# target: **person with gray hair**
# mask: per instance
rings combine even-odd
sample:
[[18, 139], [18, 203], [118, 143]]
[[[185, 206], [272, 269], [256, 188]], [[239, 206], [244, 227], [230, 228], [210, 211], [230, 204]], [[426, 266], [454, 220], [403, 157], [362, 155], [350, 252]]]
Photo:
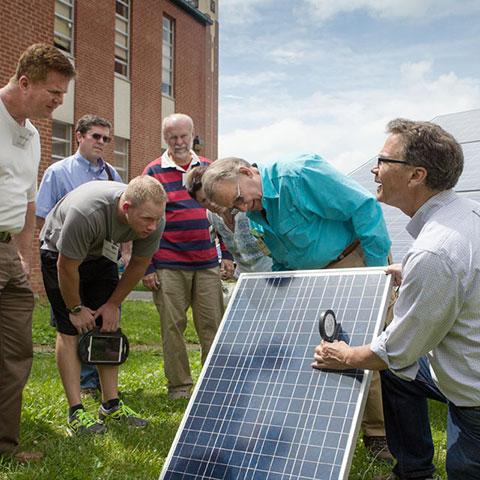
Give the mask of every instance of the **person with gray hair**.
[[18, 61], [16, 71], [7, 84], [0, 89], [0, 208], [0, 363], [1, 367], [0, 382], [0, 456], [11, 455], [19, 462], [38, 460], [41, 456], [40, 452], [27, 452], [19, 450], [22, 392], [30, 372], [33, 357], [32, 338], [32, 313], [34, 306], [34, 299], [29, 280], [33, 238], [35, 225], [35, 199], [38, 169], [41, 157], [39, 133], [29, 119], [49, 119], [55, 109], [61, 105], [70, 81], [75, 75], [75, 68], [63, 53], [51, 45], [41, 43], [32, 45], [23, 52]]
[[[60, 199], [68, 193], [79, 186], [90, 181], [103, 180], [122, 182], [121, 177], [112, 165], [108, 164], [103, 158], [104, 148], [111, 140], [111, 133], [112, 125], [108, 120], [97, 115], [88, 114], [81, 117], [77, 122], [75, 132], [76, 139], [78, 143], [78, 149], [75, 154], [53, 163], [45, 170], [37, 195], [36, 206], [37, 227], [41, 228], [47, 215]], [[96, 366], [82, 364], [81, 373], [81, 387], [82, 393], [90, 393], [95, 396], [100, 387], [100, 382]], [[51, 324], [55, 327], [55, 318], [52, 312], [51, 317]], [[122, 246], [122, 253], [127, 248]], [[124, 262], [128, 264], [128, 257]]]
[[[162, 156], [149, 163], [144, 170], [144, 174], [151, 175], [165, 185], [168, 197], [166, 209], [166, 228], [143, 281], [145, 287], [152, 291], [153, 299], [160, 316], [165, 375], [167, 379], [168, 396], [172, 399], [189, 398], [193, 384], [184, 335], [187, 324], [187, 311], [191, 306], [193, 319], [201, 347], [201, 362], [205, 362], [223, 314], [223, 303], [218, 255], [214, 238], [211, 238], [205, 209], [189, 196], [185, 188], [185, 178], [194, 167], [210, 165], [210, 160], [198, 156], [193, 150], [194, 128], [192, 119], [188, 115], [176, 113], [166, 117], [163, 122], [163, 136], [168, 148]], [[230, 252], [222, 250], [221, 269], [233, 276], [233, 262]]]
[[389, 448], [397, 461], [392, 473], [377, 479], [432, 479], [435, 469], [433, 462], [434, 450], [429, 420], [427, 398], [448, 404], [446, 468], [449, 480], [472, 480], [480, 478], [480, 293], [480, 203], [456, 194], [453, 190], [463, 170], [463, 151], [452, 135], [433, 123], [396, 119], [387, 124], [388, 136], [372, 171], [378, 184], [377, 199], [397, 208], [412, 218], [406, 228], [415, 240], [400, 264], [386, 268], [400, 287], [392, 323], [369, 345], [350, 347], [343, 342], [323, 343], [315, 348], [313, 367], [333, 369], [364, 368], [381, 371], [386, 430]]
[[236, 265], [235, 278], [239, 277], [240, 273], [260, 272], [271, 271], [272, 263], [272, 259], [262, 251], [263, 245], [259, 244], [258, 240], [253, 236], [250, 230], [250, 224], [245, 212], [236, 211], [232, 213], [230, 210], [217, 206], [208, 200], [203, 190], [202, 183], [202, 177], [208, 167], [202, 166], [193, 169], [186, 175], [185, 186], [189, 195], [207, 210], [207, 218], [217, 233], [222, 239], [232, 255]]
[[[349, 177], [341, 173], [318, 155], [310, 154], [301, 156], [282, 159], [263, 165], [253, 165], [240, 158], [228, 158], [215, 161], [203, 175], [203, 188], [208, 199], [225, 208], [235, 208], [246, 213], [253, 233], [266, 247], [273, 260], [272, 270], [287, 270], [337, 268], [345, 268], [386, 265], [391, 243], [388, 235], [381, 208], [374, 196]], [[364, 443], [368, 451], [376, 458], [387, 461], [393, 460], [386, 445], [379, 374], [373, 376], [362, 425]]]
[[[80, 394], [80, 360], [77, 354], [78, 335], [86, 332], [98, 326], [102, 332], [115, 332], [119, 327], [121, 303], [143, 276], [163, 232], [166, 195], [162, 185], [150, 176], [138, 176], [127, 185], [116, 182], [88, 182], [73, 190], [60, 200], [47, 216], [44, 226], [40, 234], [42, 274], [46, 292], [54, 313], [57, 328], [56, 349], [57, 364], [69, 405], [68, 426], [72, 433], [102, 433], [106, 430], [104, 421], [121, 420], [135, 427], [144, 427], [148, 423], [118, 399], [118, 365], [97, 364], [100, 377], [102, 400], [97, 420], [83, 407]], [[120, 280], [118, 276], [117, 262], [120, 243], [132, 241], [132, 257]]]

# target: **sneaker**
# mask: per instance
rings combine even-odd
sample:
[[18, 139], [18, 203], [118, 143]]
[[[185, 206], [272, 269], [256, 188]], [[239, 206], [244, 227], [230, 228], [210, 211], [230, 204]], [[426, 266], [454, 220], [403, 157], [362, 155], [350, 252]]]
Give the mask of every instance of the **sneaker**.
[[129, 407], [124, 404], [121, 400], [118, 405], [113, 407], [110, 409], [105, 409], [102, 404], [99, 409], [99, 419], [102, 423], [109, 419], [120, 420], [124, 421], [128, 424], [135, 427], [142, 428], [147, 426], [148, 421], [139, 417], [137, 413]]
[[68, 426], [71, 433], [74, 434], [86, 433], [101, 434], [105, 433], [107, 429], [106, 426], [99, 422], [89, 413], [83, 409], [78, 409], [69, 417], [68, 422]]
[[377, 459], [385, 462], [391, 464], [393, 463], [394, 459], [388, 448], [387, 442], [385, 436], [368, 436], [364, 435], [363, 440], [365, 447], [370, 455]]

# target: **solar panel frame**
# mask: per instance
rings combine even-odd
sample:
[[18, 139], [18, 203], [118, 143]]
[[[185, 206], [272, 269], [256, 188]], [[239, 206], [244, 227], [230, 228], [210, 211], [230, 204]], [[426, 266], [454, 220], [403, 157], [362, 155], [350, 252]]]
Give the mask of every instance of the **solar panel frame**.
[[[303, 285], [303, 296], [292, 297], [287, 295], [283, 296], [281, 312], [294, 311], [294, 307], [298, 307], [295, 312], [306, 312], [311, 305], [313, 292], [316, 280], [321, 283], [323, 281], [328, 283], [328, 278], [339, 279], [344, 279], [345, 284], [340, 288], [345, 288], [349, 281], [349, 295], [340, 295], [344, 292], [333, 291], [330, 287], [324, 286], [324, 293], [322, 293], [322, 300], [327, 291], [338, 296], [337, 300], [340, 304], [334, 305], [328, 304], [328, 307], [333, 307], [337, 312], [341, 312], [342, 304], [346, 313], [352, 309], [352, 302], [349, 298], [353, 291], [358, 292], [361, 287], [352, 285], [356, 278], [362, 277], [366, 285], [370, 279], [377, 279], [381, 294], [375, 297], [376, 312], [375, 321], [366, 324], [367, 337], [351, 332], [350, 345], [362, 345], [369, 342], [379, 331], [383, 323], [386, 313], [386, 305], [389, 297], [391, 285], [390, 277], [386, 276], [383, 268], [362, 268], [360, 269], [326, 270], [307, 271], [242, 274], [235, 288], [230, 302], [221, 325], [196, 385], [191, 399], [165, 462], [160, 478], [166, 480], [182, 478], [225, 478], [232, 479], [237, 478], [258, 480], [264, 478], [272, 479], [297, 478], [311, 479], [316, 478], [325, 478], [312, 475], [290, 475], [285, 472], [288, 464], [292, 467], [299, 468], [296, 464], [297, 460], [287, 457], [283, 473], [271, 471], [268, 474], [257, 465], [263, 464], [267, 465], [268, 461], [256, 453], [247, 455], [247, 450], [243, 452], [242, 463], [247, 457], [248, 465], [235, 465], [239, 461], [235, 455], [231, 436], [225, 434], [222, 438], [222, 444], [218, 445], [216, 443], [223, 433], [219, 434], [213, 444], [209, 445], [210, 451], [207, 457], [201, 457], [187, 459], [177, 455], [186, 443], [187, 434], [183, 435], [190, 427], [189, 434], [197, 442], [203, 434], [201, 441], [206, 445], [217, 432], [222, 432], [226, 422], [234, 423], [233, 416], [228, 417], [229, 412], [236, 412], [243, 387], [248, 379], [241, 378], [235, 385], [222, 384], [222, 389], [226, 391], [212, 401], [223, 401], [221, 395], [225, 397], [231, 394], [230, 402], [236, 401], [234, 408], [226, 409], [224, 405], [220, 404], [219, 413], [217, 421], [222, 411], [223, 416], [221, 422], [216, 424], [210, 424], [205, 430], [198, 433], [191, 428], [194, 420], [190, 420], [200, 409], [204, 409], [204, 423], [209, 422], [205, 408], [202, 404], [203, 397], [207, 392], [208, 383], [212, 376], [213, 369], [219, 367], [215, 362], [224, 351], [225, 341], [229, 336], [236, 323], [242, 321], [250, 328], [254, 328], [260, 324], [254, 320], [258, 316], [265, 319], [262, 326], [264, 329], [281, 323], [281, 319], [276, 317], [274, 323], [266, 313], [274, 315], [274, 310], [272, 306], [277, 299], [275, 294], [282, 294], [286, 291], [281, 291], [284, 286], [281, 282], [288, 282], [288, 288], [300, 288], [295, 284], [306, 279], [307, 285]], [[335, 465], [335, 476], [329, 478], [342, 479], [347, 478], [353, 456], [355, 444], [360, 424], [359, 420], [366, 400], [371, 375], [370, 371], [336, 372], [314, 371], [309, 365], [313, 358], [313, 348], [321, 341], [318, 332], [318, 323], [314, 327], [316, 334], [303, 332], [297, 333], [299, 337], [303, 335], [302, 341], [309, 343], [307, 350], [303, 343], [298, 347], [302, 349], [303, 355], [308, 355], [308, 371], [304, 370], [298, 372], [316, 376], [318, 382], [323, 378], [325, 393], [332, 394], [325, 386], [325, 382], [343, 381], [348, 380], [352, 383], [353, 387], [357, 387], [357, 381], [360, 376], [362, 381], [358, 390], [358, 400], [353, 407], [347, 402], [345, 413], [350, 409], [354, 408], [353, 414], [348, 417], [350, 428], [346, 437], [344, 431], [338, 435], [345, 445], [341, 466]], [[285, 385], [285, 381], [288, 371], [275, 368], [276, 362], [282, 364], [281, 358], [282, 342], [276, 344], [272, 343], [267, 345], [261, 343], [261, 336], [265, 334], [275, 336], [275, 330], [258, 332], [248, 331], [244, 332], [240, 329], [238, 333], [239, 345], [243, 346], [250, 345], [248, 352], [252, 353], [251, 347], [256, 344], [256, 348], [261, 347], [260, 356], [263, 362], [267, 362], [267, 367], [265, 371], [270, 372], [270, 383], [274, 390], [267, 394], [267, 390], [262, 390], [264, 386], [255, 384], [255, 387], [261, 390], [253, 390], [243, 399], [250, 403], [252, 397], [261, 397], [261, 405], [265, 404], [268, 408], [264, 412], [276, 414], [270, 407], [270, 403], [274, 398], [275, 408], [287, 408], [284, 399], [278, 391], [275, 398], [275, 388], [295, 388], [289, 384]], [[268, 422], [265, 423], [266, 418], [262, 418], [261, 426], [256, 429], [258, 435], [254, 443], [257, 448], [256, 440], [262, 442], [261, 448], [269, 449], [273, 447], [276, 454], [280, 440], [275, 443], [275, 435], [279, 433], [278, 425], [269, 425], [273, 429], [273, 435], [268, 436], [269, 431]], [[249, 403], [243, 407], [244, 417], [240, 417], [242, 421], [235, 426], [239, 433], [245, 423], [245, 433], [252, 425], [256, 425], [262, 408], [258, 409], [255, 423], [251, 423], [252, 418], [246, 415], [255, 415], [257, 408], [249, 408]], [[177, 462], [173, 468], [177, 468], [183, 460], [186, 469], [190, 461], [192, 465], [196, 462], [203, 468], [202, 474], [194, 475], [183, 472], [168, 470], [172, 462]], [[261, 293], [262, 299], [254, 298], [257, 292], [253, 290], [245, 297], [250, 284], [260, 279], [265, 283], [270, 283], [269, 288], [265, 288]], [[315, 410], [318, 400], [312, 393], [311, 388], [318, 388], [314, 384], [305, 389], [306, 396], [310, 390], [309, 398], [312, 398], [306, 418], [315, 418]], [[251, 368], [249, 361], [253, 355], [244, 355], [240, 358], [241, 373], [250, 374]], [[310, 453], [308, 460], [302, 459], [302, 468], [306, 472], [311, 470], [314, 466], [318, 470], [319, 461], [315, 462]], [[359, 296], [358, 311], [357, 315], [359, 319], [363, 319], [362, 306], [372, 300]], [[226, 367], [226, 362], [223, 368], [230, 368], [224, 372], [229, 374], [230, 382], [238, 380], [234, 376], [235, 370], [231, 371], [231, 365]], [[316, 303], [314, 318], [318, 321], [320, 310], [326, 309]], [[283, 382], [278, 383], [272, 382], [274, 375], [283, 375]], [[259, 310], [247, 308], [253, 305], [251, 302], [259, 300]], [[340, 316], [336, 318], [345, 326], [351, 321]], [[229, 445], [232, 449], [229, 459], [225, 458], [224, 453]], [[296, 363], [298, 369], [299, 361], [295, 354], [288, 362]], [[331, 447], [327, 444], [323, 446], [329, 455], [333, 455]], [[232, 473], [228, 474], [228, 469], [231, 472], [242, 471], [242, 476], [236, 476]], [[245, 317], [250, 314], [254, 314], [249, 324]], [[240, 312], [244, 317], [236, 320], [235, 314]], [[294, 450], [300, 448], [296, 445], [290, 447], [289, 454]], [[285, 417], [285, 421], [289, 421], [287, 413], [281, 410]], [[247, 448], [249, 444], [245, 439], [241, 438]], [[334, 419], [331, 424], [337, 425], [339, 421]], [[363, 294], [367, 291], [368, 285], [363, 287]], [[307, 291], [310, 291], [310, 299], [305, 296]], [[288, 321], [296, 322], [295, 318], [291, 317]], [[301, 318], [300, 329], [305, 323]], [[225, 378], [220, 377], [219, 381], [225, 382]], [[195, 445], [201, 452], [203, 447]], [[293, 428], [285, 425], [285, 430]], [[276, 457], [272, 455], [272, 465]], [[231, 351], [233, 352], [234, 345], [232, 342]], [[284, 457], [279, 457], [279, 464]], [[282, 389], [284, 395], [289, 393]], [[283, 442], [282, 448], [286, 446], [286, 442]], [[296, 397], [291, 402], [297, 402]], [[311, 315], [313, 315], [313, 311], [310, 307]], [[254, 342], [258, 336], [258, 343]], [[301, 390], [305, 386], [300, 384]], [[215, 425], [215, 433], [212, 431]], [[295, 434], [300, 430], [296, 429]], [[291, 304], [293, 297], [293, 306]], [[249, 442], [252, 443], [252, 437]], [[269, 295], [273, 295], [270, 299]], [[331, 437], [328, 441], [332, 441]]]

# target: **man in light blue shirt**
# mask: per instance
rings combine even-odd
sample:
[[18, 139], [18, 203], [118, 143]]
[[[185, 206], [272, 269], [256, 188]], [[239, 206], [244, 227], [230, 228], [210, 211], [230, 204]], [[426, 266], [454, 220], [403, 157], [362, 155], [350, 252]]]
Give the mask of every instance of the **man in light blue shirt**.
[[36, 215], [41, 227], [47, 215], [57, 202], [76, 187], [93, 180], [111, 180], [124, 183], [117, 171], [102, 158], [105, 145], [111, 141], [110, 133], [111, 123], [106, 119], [93, 115], [86, 115], [78, 120], [76, 127], [76, 137], [78, 144], [78, 149], [75, 154], [52, 164], [44, 172], [37, 196], [36, 203]]
[[[105, 145], [111, 141], [110, 132], [112, 127], [110, 122], [104, 118], [94, 115], [87, 114], [80, 118], [77, 123], [75, 133], [79, 148], [75, 154], [52, 164], [45, 171], [36, 197], [36, 209], [37, 225], [40, 230], [46, 217], [59, 200], [72, 190], [85, 183], [97, 180], [111, 180], [124, 183], [117, 171], [102, 158]], [[95, 365], [82, 365], [81, 376], [81, 387], [84, 392], [96, 392], [100, 384], [97, 371]], [[56, 323], [52, 314], [52, 324]]]
[[[360, 267], [386, 265], [391, 244], [387, 231], [381, 208], [374, 196], [356, 182], [340, 172], [318, 155], [311, 154], [293, 158], [283, 159], [267, 165], [252, 165], [242, 159], [230, 158], [215, 161], [203, 175], [203, 188], [208, 199], [223, 207], [238, 209], [247, 213], [254, 235], [267, 246], [273, 261], [272, 270], [287, 270]], [[393, 460], [386, 446], [379, 374], [373, 376], [362, 424], [364, 442], [369, 452], [379, 459], [387, 461]]]
[[412, 218], [406, 229], [415, 239], [401, 265], [388, 267], [387, 272], [392, 273], [400, 289], [393, 320], [383, 333], [369, 345], [350, 347], [343, 342], [323, 343], [315, 349], [315, 368], [342, 369], [359, 368], [381, 371], [386, 431], [389, 448], [398, 461], [391, 474], [377, 479], [432, 479], [435, 468], [433, 464], [434, 450], [429, 420], [427, 398], [448, 404], [446, 468], [449, 480], [474, 480], [480, 477], [480, 204], [456, 194], [453, 190], [463, 170], [463, 150], [451, 135], [435, 124], [397, 119], [388, 124], [389, 135], [372, 171], [378, 184], [377, 197], [380, 201], [396, 207]]
[[218, 160], [204, 174], [204, 189], [207, 196], [214, 202], [222, 206], [246, 211], [255, 234], [262, 237], [273, 258], [273, 270], [292, 270], [325, 268], [361, 246], [366, 266], [377, 266], [386, 265], [391, 244], [380, 207], [374, 196], [350, 178], [340, 172], [318, 155], [310, 154], [295, 158], [283, 159], [270, 164], [254, 166], [243, 160], [234, 158]]

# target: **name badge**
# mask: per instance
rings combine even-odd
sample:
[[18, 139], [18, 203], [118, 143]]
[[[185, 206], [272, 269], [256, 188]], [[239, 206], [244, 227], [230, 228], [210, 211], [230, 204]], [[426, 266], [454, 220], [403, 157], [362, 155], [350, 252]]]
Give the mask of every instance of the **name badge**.
[[251, 233], [255, 239], [258, 249], [266, 256], [271, 256], [271, 253], [269, 249], [264, 240], [264, 235], [256, 229], [254, 227], [252, 230], [251, 228]]
[[18, 127], [20, 128], [16, 129], [14, 137], [12, 141], [13, 145], [20, 148], [25, 149], [28, 145], [30, 141], [34, 134], [32, 131], [27, 128], [23, 127]]
[[264, 241], [263, 238], [256, 238], [256, 243], [259, 250], [266, 256], [271, 256], [271, 253], [268, 247]]
[[105, 257], [115, 263], [118, 261], [119, 245], [105, 239], [103, 243], [102, 254]]

